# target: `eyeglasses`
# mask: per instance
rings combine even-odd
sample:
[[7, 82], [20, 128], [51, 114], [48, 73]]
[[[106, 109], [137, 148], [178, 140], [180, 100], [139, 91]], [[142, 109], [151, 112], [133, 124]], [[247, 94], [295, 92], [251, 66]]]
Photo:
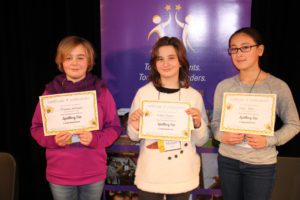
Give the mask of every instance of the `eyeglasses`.
[[253, 45], [246, 45], [239, 48], [228, 48], [228, 53], [229, 55], [233, 54], [237, 54], [239, 50], [244, 53], [246, 52], [250, 52], [252, 47], [260, 46], [258, 45], [260, 44], [257, 44]]

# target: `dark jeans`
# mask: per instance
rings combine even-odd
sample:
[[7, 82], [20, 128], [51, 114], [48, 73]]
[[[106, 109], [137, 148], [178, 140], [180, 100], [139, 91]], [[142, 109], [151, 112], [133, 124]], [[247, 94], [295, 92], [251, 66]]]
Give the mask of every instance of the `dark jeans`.
[[224, 200], [269, 200], [271, 196], [275, 180], [275, 164], [265, 165], [255, 165], [242, 162], [241, 161], [225, 157], [219, 154], [218, 159], [219, 174], [221, 183], [221, 187]]
[[[151, 193], [139, 190], [139, 200], [163, 200], [164, 194], [155, 193]], [[191, 192], [186, 192], [188, 193], [172, 194], [173, 195], [168, 194], [166, 195], [166, 199], [169, 200], [188, 200]]]

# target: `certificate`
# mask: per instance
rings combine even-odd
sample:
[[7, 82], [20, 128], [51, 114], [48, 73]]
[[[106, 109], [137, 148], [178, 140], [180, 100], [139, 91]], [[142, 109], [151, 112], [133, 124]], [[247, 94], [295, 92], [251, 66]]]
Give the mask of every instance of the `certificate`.
[[275, 115], [276, 105], [276, 94], [265, 94], [243, 93], [224, 93], [223, 100], [221, 120], [220, 131], [232, 132], [239, 133], [245, 133], [252, 134], [273, 136], [274, 134]]
[[45, 136], [54, 135], [62, 131], [75, 132], [79, 130], [87, 130], [85, 131], [97, 130], [99, 129], [98, 116], [97, 102], [96, 91], [84, 91], [86, 92], [67, 93], [52, 95], [40, 96], [40, 102], [43, 124], [44, 132]]
[[167, 140], [190, 141], [190, 135], [191, 131], [192, 123], [191, 117], [184, 111], [191, 107], [189, 103], [179, 102], [154, 101], [148, 101], [146, 100], [142, 102], [142, 108], [143, 116], [140, 121], [139, 137], [142, 138], [154, 139]]

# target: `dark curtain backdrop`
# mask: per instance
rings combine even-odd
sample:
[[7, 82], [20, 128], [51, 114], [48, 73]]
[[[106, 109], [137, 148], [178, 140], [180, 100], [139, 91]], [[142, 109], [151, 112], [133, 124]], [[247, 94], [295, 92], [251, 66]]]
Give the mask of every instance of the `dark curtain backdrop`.
[[[0, 56], [1, 84], [1, 111], [0, 151], [11, 152], [16, 159], [18, 167], [18, 193], [19, 199], [39, 199], [48, 200], [52, 199], [48, 185], [45, 179], [45, 152], [43, 148], [39, 147], [30, 135], [31, 119], [39, 96], [43, 92], [45, 84], [49, 82], [55, 75], [59, 73], [54, 62], [55, 53], [58, 42], [67, 35], [78, 35], [86, 38], [92, 42], [99, 56], [100, 54], [100, 5], [99, 0], [76, 1], [72, 0], [45, 0], [41, 1], [31, 0], [27, 1], [5, 1], [6, 6], [0, 5], [0, 44], [1, 52]], [[296, 70], [300, 65], [298, 60], [300, 53], [298, 33], [295, 29], [298, 24], [297, 19], [298, 8], [295, 1], [252, 0], [252, 26], [258, 29], [264, 36], [267, 47], [267, 55], [264, 61], [264, 69], [287, 82], [291, 88], [299, 111], [300, 101], [299, 87], [300, 83]], [[279, 149], [279, 155], [286, 156], [300, 156], [299, 144], [300, 138], [298, 136]], [[100, 76], [100, 58], [98, 57], [94, 72]]]

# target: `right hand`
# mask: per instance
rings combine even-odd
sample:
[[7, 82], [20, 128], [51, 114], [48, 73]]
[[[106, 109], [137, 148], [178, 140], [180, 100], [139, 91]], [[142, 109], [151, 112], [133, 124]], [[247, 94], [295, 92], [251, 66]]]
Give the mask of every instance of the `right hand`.
[[55, 136], [55, 141], [57, 145], [61, 147], [65, 147], [69, 142], [72, 136], [72, 133], [66, 132], [61, 132], [56, 135]]
[[139, 123], [140, 117], [144, 116], [143, 115], [143, 111], [142, 113], [141, 109], [138, 109], [134, 111], [129, 117], [129, 123], [132, 127], [138, 131], [139, 129]]
[[224, 132], [223, 131], [221, 138], [221, 142], [225, 144], [233, 145], [242, 143], [244, 140], [244, 135], [246, 134], [240, 133]]

